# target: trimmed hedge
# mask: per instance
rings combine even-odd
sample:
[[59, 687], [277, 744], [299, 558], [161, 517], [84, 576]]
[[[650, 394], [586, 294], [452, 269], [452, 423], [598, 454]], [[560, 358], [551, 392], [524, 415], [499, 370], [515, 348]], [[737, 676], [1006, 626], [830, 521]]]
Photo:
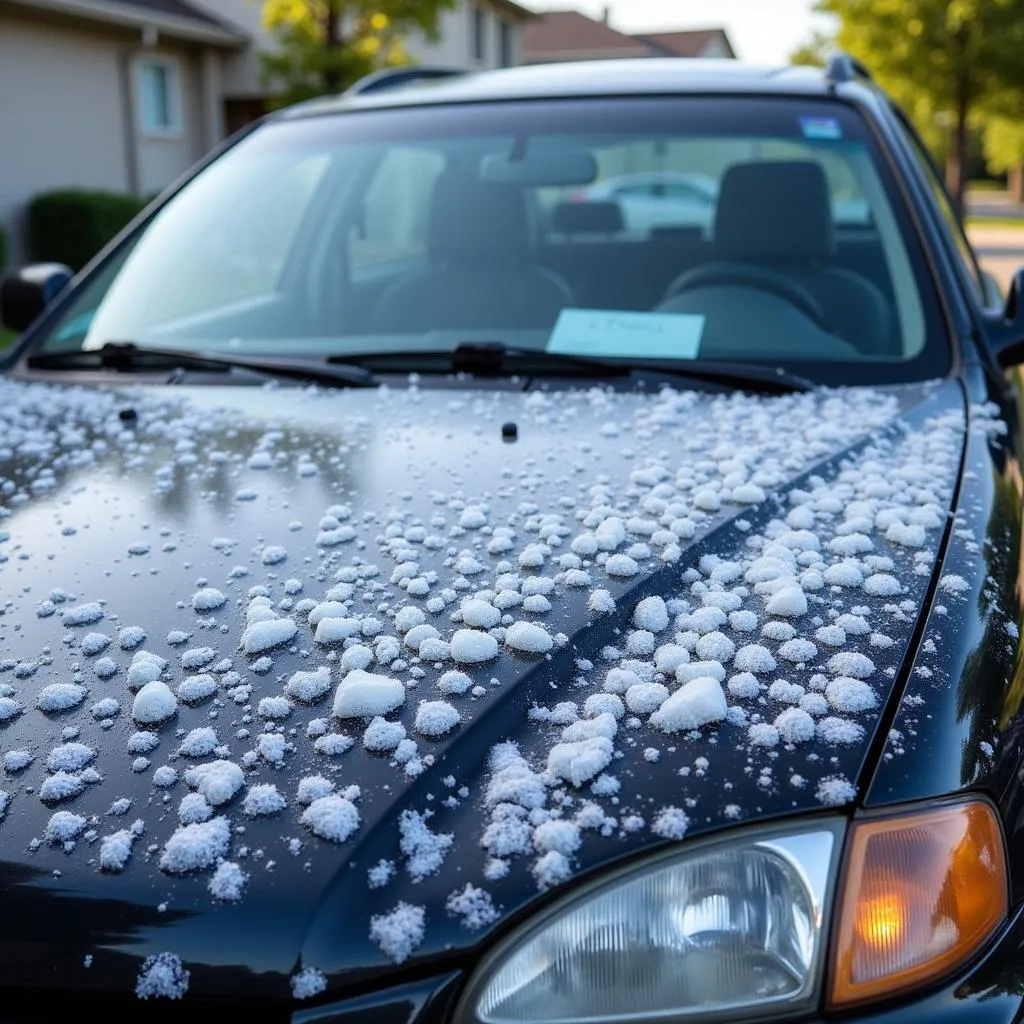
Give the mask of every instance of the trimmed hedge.
[[32, 260], [37, 261], [53, 261], [66, 264], [76, 271], [80, 269], [146, 206], [147, 200], [125, 195], [98, 191], [62, 190], [36, 196], [30, 203], [28, 213], [29, 244]]

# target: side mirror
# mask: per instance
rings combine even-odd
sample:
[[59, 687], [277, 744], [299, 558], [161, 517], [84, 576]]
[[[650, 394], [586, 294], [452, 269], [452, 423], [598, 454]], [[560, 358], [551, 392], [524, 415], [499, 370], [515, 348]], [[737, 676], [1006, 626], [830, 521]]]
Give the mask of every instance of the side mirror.
[[61, 292], [73, 278], [73, 271], [65, 265], [58, 263], [40, 263], [25, 266], [6, 276], [0, 284], [0, 321], [9, 328], [20, 333], [30, 326], [33, 322]]
[[995, 308], [1004, 306], [1004, 300], [1001, 287], [994, 275], [982, 269], [980, 272], [984, 300], [987, 308]]
[[1004, 368], [1024, 363], [1024, 267], [1015, 273], [1010, 283], [1003, 309], [985, 315], [985, 331], [990, 351], [998, 363]]

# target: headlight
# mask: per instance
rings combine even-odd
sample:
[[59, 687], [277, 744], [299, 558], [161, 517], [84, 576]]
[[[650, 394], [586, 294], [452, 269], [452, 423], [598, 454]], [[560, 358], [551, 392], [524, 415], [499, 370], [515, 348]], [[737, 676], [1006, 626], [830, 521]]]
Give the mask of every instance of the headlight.
[[817, 820], [800, 830], [750, 831], [735, 840], [693, 844], [607, 877], [553, 908], [495, 952], [466, 992], [461, 1018], [492, 1024], [522, 1023], [577, 1024], [726, 1013], [740, 1009], [768, 1014], [786, 1013], [814, 1005], [819, 995], [825, 910], [834, 879], [842, 822]]

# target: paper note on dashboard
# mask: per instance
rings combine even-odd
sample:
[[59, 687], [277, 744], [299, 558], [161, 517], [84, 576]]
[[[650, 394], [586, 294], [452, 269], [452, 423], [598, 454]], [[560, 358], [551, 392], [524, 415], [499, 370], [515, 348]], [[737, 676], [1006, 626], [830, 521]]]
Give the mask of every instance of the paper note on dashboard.
[[705, 321], [704, 316], [693, 314], [659, 313], [569, 308], [561, 311], [545, 349], [553, 353], [629, 359], [670, 359], [691, 360], [697, 357]]

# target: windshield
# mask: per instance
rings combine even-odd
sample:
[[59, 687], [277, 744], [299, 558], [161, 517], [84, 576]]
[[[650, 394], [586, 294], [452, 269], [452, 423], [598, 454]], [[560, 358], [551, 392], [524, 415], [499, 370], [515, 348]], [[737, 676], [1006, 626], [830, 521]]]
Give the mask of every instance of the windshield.
[[918, 245], [887, 168], [858, 112], [840, 102], [769, 97], [686, 97], [516, 102], [354, 111], [293, 118], [263, 125], [196, 176], [86, 282], [41, 343], [43, 350], [95, 349], [113, 341], [212, 352], [343, 357], [391, 353], [436, 352], [477, 341], [616, 359], [739, 360], [785, 366], [826, 382], [894, 381], [936, 376], [949, 369], [948, 343]]

